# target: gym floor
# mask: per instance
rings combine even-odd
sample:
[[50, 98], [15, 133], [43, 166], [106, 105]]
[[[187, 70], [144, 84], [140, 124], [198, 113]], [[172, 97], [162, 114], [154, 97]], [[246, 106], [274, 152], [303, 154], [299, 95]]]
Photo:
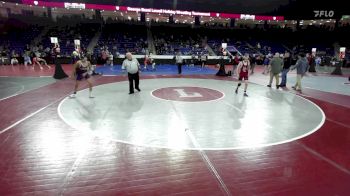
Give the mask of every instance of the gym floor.
[[[75, 99], [71, 97], [74, 81], [68, 78], [58, 81], [51, 78], [53, 70], [33, 70], [29, 68], [5, 66], [0, 67], [0, 109], [2, 122], [0, 126], [0, 195], [270, 195], [350, 195], [350, 171], [350, 88], [347, 77], [332, 76], [327, 74], [309, 75], [303, 79], [303, 93], [297, 93], [289, 88], [295, 80], [295, 72], [289, 74], [288, 88], [283, 89], [267, 88], [268, 76], [262, 75], [262, 67], [257, 67], [255, 75], [251, 75], [247, 93], [250, 97], [244, 97], [242, 86], [238, 94], [233, 93], [238, 81], [233, 77], [215, 77], [215, 68], [184, 67], [182, 76], [176, 75], [176, 66], [164, 65], [153, 71], [141, 72], [140, 92], [128, 96], [128, 79], [120, 71], [120, 66], [97, 68], [105, 76], [94, 76], [94, 98], [88, 98], [87, 86], [84, 82]], [[71, 66], [64, 65], [65, 72], [70, 73]]]

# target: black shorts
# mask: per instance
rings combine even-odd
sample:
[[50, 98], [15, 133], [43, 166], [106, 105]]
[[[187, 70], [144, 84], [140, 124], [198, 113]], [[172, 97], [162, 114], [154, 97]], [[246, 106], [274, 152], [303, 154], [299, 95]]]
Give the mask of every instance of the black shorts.
[[89, 72], [83, 72], [85, 73], [80, 73], [76, 75], [76, 80], [80, 81], [84, 79], [89, 79], [90, 78], [90, 74], [87, 73]]

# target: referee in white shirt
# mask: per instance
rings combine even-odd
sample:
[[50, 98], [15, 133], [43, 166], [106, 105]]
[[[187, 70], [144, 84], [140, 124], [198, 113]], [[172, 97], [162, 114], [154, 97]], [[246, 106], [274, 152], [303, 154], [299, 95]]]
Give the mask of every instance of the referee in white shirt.
[[174, 58], [176, 62], [178, 69], [178, 74], [181, 74], [182, 72], [182, 65], [184, 64], [184, 60], [181, 55], [181, 52], [178, 50], [176, 53], [176, 54]]
[[134, 88], [133, 84], [135, 80], [135, 89], [139, 91], [141, 91], [139, 87], [139, 75], [140, 65], [137, 59], [133, 59], [132, 54], [130, 53], [126, 53], [126, 58], [123, 62], [122, 67], [122, 69], [127, 71], [128, 75], [129, 83], [129, 94], [133, 94], [134, 92]]

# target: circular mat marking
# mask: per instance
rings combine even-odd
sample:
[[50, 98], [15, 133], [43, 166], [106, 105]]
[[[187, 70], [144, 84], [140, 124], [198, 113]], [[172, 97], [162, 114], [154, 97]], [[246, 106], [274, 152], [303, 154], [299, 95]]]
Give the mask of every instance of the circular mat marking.
[[166, 100], [178, 101], [187, 102], [199, 102], [216, 100], [221, 98], [225, 95], [222, 92], [215, 90], [207, 88], [197, 87], [188, 87], [181, 86], [177, 87], [170, 87], [162, 88], [152, 91], [152, 95], [158, 98]]
[[[90, 133], [96, 136], [111, 140], [135, 145], [165, 148], [182, 149], [222, 150], [261, 147], [287, 143], [307, 136], [318, 130], [323, 125], [325, 118], [323, 111], [312, 102], [297, 95], [276, 90], [253, 84], [249, 85], [248, 91], [249, 97], [245, 99], [242, 87], [237, 95], [233, 92], [236, 83], [229, 81], [198, 79], [168, 78], [166, 79], [155, 79], [141, 80], [140, 86], [143, 91], [128, 96], [128, 82], [120, 82], [107, 84], [94, 87], [94, 99], [88, 99], [88, 90], [79, 91], [75, 99], [67, 98], [60, 103], [58, 110], [60, 117], [69, 125], [85, 133]], [[158, 89], [167, 89], [174, 86], [204, 89], [211, 89], [221, 93], [226, 95], [211, 102], [201, 102], [165, 101], [155, 97], [151, 94]]]

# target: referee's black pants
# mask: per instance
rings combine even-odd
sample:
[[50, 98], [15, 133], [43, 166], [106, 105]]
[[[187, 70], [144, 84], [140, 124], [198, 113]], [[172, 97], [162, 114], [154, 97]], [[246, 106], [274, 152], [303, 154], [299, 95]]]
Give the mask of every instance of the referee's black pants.
[[178, 69], [178, 74], [181, 74], [182, 72], [182, 67], [183, 63], [177, 63]]
[[135, 89], [139, 90], [139, 72], [133, 74], [129, 73], [128, 72], [129, 86], [129, 93], [134, 93], [134, 80], [135, 82]]

